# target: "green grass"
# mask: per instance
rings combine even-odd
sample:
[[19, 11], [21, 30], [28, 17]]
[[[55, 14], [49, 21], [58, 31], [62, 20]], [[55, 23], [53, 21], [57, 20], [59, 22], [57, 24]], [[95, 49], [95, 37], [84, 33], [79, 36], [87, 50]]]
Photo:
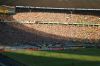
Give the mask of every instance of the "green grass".
[[28, 66], [100, 66], [100, 49], [75, 49], [73, 50], [58, 51], [30, 51], [22, 50], [14, 52], [8, 52], [2, 53], [12, 58], [25, 64]]

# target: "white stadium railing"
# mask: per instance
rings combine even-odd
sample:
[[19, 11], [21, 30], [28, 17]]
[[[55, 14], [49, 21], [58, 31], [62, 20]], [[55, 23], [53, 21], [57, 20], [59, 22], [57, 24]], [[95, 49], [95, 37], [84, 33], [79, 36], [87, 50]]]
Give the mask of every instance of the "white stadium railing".
[[92, 10], [96, 11], [100, 11], [100, 9], [96, 9], [92, 8], [94, 9], [90, 8], [61, 8], [49, 7], [40, 7], [28, 6], [16, 6], [16, 8], [25, 8], [38, 9], [51, 9], [56, 10], [54, 9], [63, 10], [90, 10], [94, 11]]

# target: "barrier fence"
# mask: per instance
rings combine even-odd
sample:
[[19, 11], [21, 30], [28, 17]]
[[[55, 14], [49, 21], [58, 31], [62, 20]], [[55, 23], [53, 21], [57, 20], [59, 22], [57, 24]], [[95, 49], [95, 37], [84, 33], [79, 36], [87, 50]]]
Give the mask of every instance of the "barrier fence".
[[14, 23], [27, 24], [47, 24], [51, 25], [49, 24], [54, 25], [67, 25], [65, 26], [69, 25], [80, 26], [93, 26], [100, 27], [100, 24], [96, 24], [91, 22], [92, 23], [84, 22], [78, 22], [74, 23], [73, 21], [73, 23], [61, 22], [52, 22], [40, 21], [31, 21], [23, 20], [13, 21], [1, 20], [0, 23]]

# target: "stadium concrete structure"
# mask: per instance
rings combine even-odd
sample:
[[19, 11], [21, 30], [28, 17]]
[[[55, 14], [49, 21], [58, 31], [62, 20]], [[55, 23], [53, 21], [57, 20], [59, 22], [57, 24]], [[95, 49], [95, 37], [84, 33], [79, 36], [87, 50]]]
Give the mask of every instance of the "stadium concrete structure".
[[62, 9], [69, 9], [72, 10], [70, 9], [75, 10], [81, 10], [79, 9], [84, 10], [99, 10], [100, 8], [99, 3], [100, 5], [100, 1], [98, 0], [13, 0], [9, 1], [1, 0], [0, 3], [1, 1], [0, 5], [5, 5], [18, 6], [30, 6], [37, 7], [48, 8], [52, 8], [59, 9], [57, 8]]
[[[11, 6], [16, 6], [16, 14], [12, 15], [0, 16], [4, 19], [3, 22], [1, 20], [0, 28], [2, 36], [0, 34], [0, 37], [3, 39], [0, 39], [0, 45], [5, 45], [8, 49], [11, 48], [15, 47], [18, 48], [35, 48], [34, 50], [40, 49], [47, 50], [61, 50], [74, 47], [94, 47], [99, 46], [100, 40], [100, 25], [99, 27], [100, 21], [100, 12], [99, 14], [100, 7], [98, 6], [100, 2], [99, 0], [94, 0], [96, 1], [90, 0], [24, 0], [15, 0]], [[7, 4], [9, 5], [9, 1]], [[87, 11], [88, 9], [89, 11], [89, 12]], [[68, 25], [65, 24], [68, 23]], [[23, 22], [25, 23], [20, 23]], [[7, 37], [9, 38], [4, 38]], [[34, 23], [35, 21], [35, 25]], [[77, 10], [79, 11], [76, 11]], [[7, 23], [8, 22], [10, 23]], [[12, 23], [13, 22], [15, 23]]]

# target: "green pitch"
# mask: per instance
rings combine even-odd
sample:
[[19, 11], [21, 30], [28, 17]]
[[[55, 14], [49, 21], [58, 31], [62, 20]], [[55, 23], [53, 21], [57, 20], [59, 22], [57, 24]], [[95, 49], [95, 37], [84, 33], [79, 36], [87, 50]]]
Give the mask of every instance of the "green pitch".
[[2, 54], [4, 54], [8, 56], [9, 56], [9, 57], [21, 62], [22, 63], [26, 64], [28, 66], [100, 66], [100, 49], [96, 49], [92, 48], [94, 49], [75, 49], [71, 50], [73, 49], [62, 51], [31, 51], [21, 50], [14, 52], [6, 52]]

